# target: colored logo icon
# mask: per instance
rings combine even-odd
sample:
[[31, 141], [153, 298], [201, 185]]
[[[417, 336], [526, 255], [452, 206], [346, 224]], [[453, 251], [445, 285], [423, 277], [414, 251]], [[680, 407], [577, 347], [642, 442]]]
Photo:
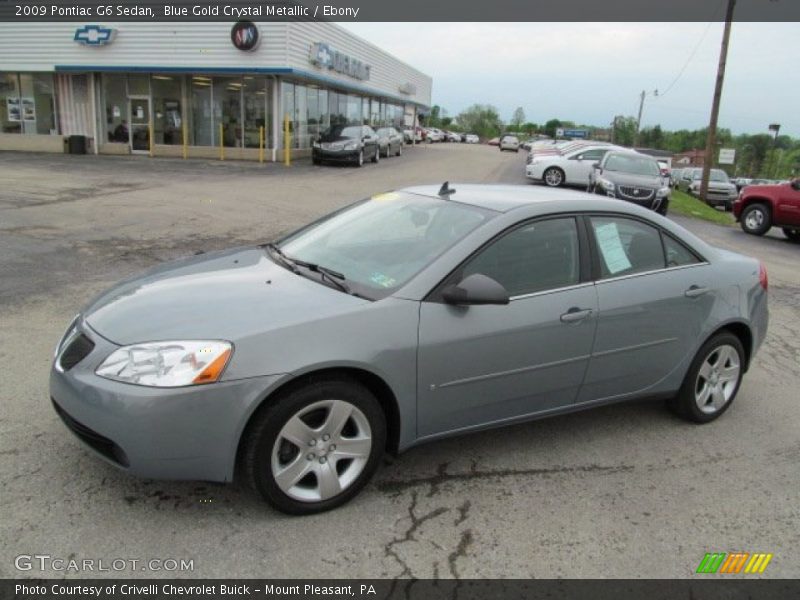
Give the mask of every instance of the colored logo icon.
[[696, 573], [707, 574], [760, 574], [764, 572], [767, 566], [773, 557], [773, 553], [752, 553], [743, 552], [723, 553], [706, 553], [704, 557], [697, 568]]
[[259, 31], [255, 23], [251, 21], [239, 21], [232, 26], [231, 33], [231, 40], [233, 45], [238, 49], [244, 51], [253, 51], [258, 46], [260, 39]]
[[74, 41], [81, 44], [89, 46], [100, 46], [110, 44], [113, 40], [117, 31], [112, 28], [103, 27], [99, 25], [86, 25], [75, 30]]

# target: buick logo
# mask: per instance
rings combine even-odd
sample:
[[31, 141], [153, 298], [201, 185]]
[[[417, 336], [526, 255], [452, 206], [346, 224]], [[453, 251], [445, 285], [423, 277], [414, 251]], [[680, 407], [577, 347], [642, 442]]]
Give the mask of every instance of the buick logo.
[[231, 39], [233, 46], [242, 51], [254, 51], [260, 42], [260, 35], [256, 24], [251, 21], [239, 21], [232, 26], [231, 33]]

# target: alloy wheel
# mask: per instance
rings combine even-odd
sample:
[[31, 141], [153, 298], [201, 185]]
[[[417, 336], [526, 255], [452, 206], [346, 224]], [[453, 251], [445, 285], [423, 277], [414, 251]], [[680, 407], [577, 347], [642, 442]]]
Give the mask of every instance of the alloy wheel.
[[748, 229], [752, 230], [756, 230], [760, 229], [763, 225], [765, 221], [765, 215], [762, 210], [757, 208], [750, 211], [746, 217], [745, 223]]
[[714, 348], [705, 359], [699, 371], [695, 385], [695, 401], [700, 411], [707, 414], [715, 413], [725, 406], [731, 399], [736, 391], [741, 373], [741, 367], [739, 354], [733, 346], [725, 344]]
[[341, 400], [323, 400], [306, 406], [290, 418], [282, 428], [274, 444], [270, 463], [273, 478], [280, 489], [289, 497], [302, 502], [321, 502], [337, 496], [355, 482], [366, 466], [372, 450], [372, 432], [367, 418], [361, 410], [349, 402]]
[[561, 185], [563, 181], [563, 175], [559, 169], [551, 168], [546, 171], [544, 176], [545, 182], [548, 186], [557, 187]]

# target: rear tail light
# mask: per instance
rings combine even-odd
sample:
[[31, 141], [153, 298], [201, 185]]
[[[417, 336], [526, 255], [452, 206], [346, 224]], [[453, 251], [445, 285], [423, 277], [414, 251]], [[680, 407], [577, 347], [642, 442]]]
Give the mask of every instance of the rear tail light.
[[759, 263], [759, 282], [762, 288], [766, 291], [768, 288], [768, 276], [767, 271], [763, 263]]

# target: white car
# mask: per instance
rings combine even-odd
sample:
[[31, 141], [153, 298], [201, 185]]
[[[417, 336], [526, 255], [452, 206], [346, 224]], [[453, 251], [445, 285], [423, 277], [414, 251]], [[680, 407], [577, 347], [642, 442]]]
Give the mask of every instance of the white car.
[[587, 186], [594, 164], [599, 162], [609, 150], [620, 149], [611, 145], [581, 145], [576, 147], [569, 148], [562, 152], [534, 154], [530, 163], [526, 165], [526, 176], [536, 182], [542, 182], [551, 187], [559, 187], [564, 185]]
[[500, 140], [499, 147], [500, 151], [507, 150], [517, 152], [519, 151], [519, 139], [515, 136], [509, 135], [505, 135]]
[[436, 128], [428, 128], [426, 131], [426, 139], [429, 143], [438, 142], [443, 142], [445, 138], [444, 133], [440, 130]]
[[474, 134], [467, 134], [465, 139], [466, 143], [472, 144], [476, 144], [480, 143], [480, 140], [478, 135]]
[[450, 131], [446, 132], [446, 141], [450, 142], [459, 143], [462, 141], [461, 134], [460, 134], [453, 132], [448, 132]]

